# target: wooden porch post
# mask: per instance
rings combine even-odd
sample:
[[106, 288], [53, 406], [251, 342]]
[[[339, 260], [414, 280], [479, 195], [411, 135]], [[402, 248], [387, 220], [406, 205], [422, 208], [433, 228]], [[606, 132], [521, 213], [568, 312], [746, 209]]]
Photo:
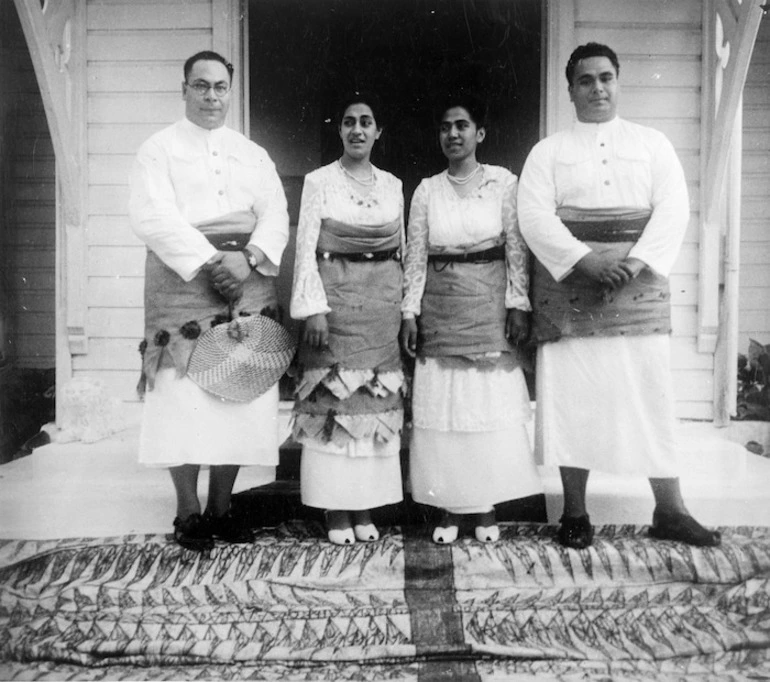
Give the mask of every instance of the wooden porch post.
[[85, 230], [86, 203], [85, 64], [85, 3], [75, 0], [46, 1], [41, 8], [40, 0], [14, 0], [16, 8], [29, 50], [43, 101], [56, 159], [56, 384], [62, 387], [72, 376], [71, 355], [87, 353], [86, 295], [87, 257]]
[[698, 351], [715, 353], [714, 386], [714, 420], [717, 425], [729, 423], [730, 412], [735, 410], [735, 391], [730, 389], [730, 382], [735, 383], [736, 352], [733, 327], [737, 322], [737, 298], [733, 289], [738, 285], [738, 261], [734, 246], [740, 230], [740, 178], [726, 186], [728, 166], [734, 166], [733, 176], [740, 173], [740, 157], [734, 156], [731, 165], [731, 149], [740, 148], [740, 131], [736, 125], [750, 60], [763, 11], [759, 0], [709, 0], [704, 7], [704, 102], [703, 115], [705, 160], [702, 165], [698, 321]]

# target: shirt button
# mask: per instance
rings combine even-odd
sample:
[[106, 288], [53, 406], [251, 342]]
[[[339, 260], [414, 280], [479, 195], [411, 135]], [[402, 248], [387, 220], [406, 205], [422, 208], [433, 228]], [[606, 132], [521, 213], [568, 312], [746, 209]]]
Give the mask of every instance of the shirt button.
[[[218, 175], [221, 174], [221, 170], [220, 169], [216, 169], [214, 173]], [[606, 161], [605, 162], [606, 164]]]
[[[220, 196], [224, 195], [224, 190], [219, 190], [218, 193]], [[609, 184], [608, 182], [607, 184]]]
[[608, 186], [610, 185], [610, 181], [609, 180], [605, 180], [604, 183], [607, 187]]
[[602, 142], [601, 144], [600, 142], [600, 147], [604, 147], [605, 145], [606, 144]]
[[218, 156], [218, 151], [214, 151], [212, 152], [213, 156]]
[[[601, 163], [606, 165], [608, 162], [608, 160], [607, 159], [603, 159]], [[217, 172], [219, 172], [218, 170]]]

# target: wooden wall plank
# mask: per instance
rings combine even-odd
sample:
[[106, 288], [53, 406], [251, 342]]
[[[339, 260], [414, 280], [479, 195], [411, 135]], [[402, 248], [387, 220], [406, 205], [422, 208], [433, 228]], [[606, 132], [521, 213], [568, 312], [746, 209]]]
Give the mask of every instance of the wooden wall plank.
[[178, 93], [107, 93], [90, 95], [88, 99], [88, 123], [103, 124], [126, 123], [133, 124], [140, 123], [164, 124], [168, 125], [178, 120], [184, 116], [184, 103]]
[[211, 24], [211, 7], [208, 1], [195, 2], [191, 0], [187, 0], [183, 3], [169, 3], [163, 4], [155, 3], [144, 5], [133, 2], [118, 4], [92, 3], [87, 16], [87, 28], [91, 31], [111, 31], [117, 26], [122, 30], [151, 29], [155, 30], [163, 28], [170, 30], [201, 29], [206, 30]]
[[88, 56], [90, 61], [114, 61], [119, 54], [121, 60], [131, 62], [151, 62], [176, 60], [180, 63], [189, 56], [201, 50], [212, 49], [212, 36], [210, 30], [166, 31], [168, 30], [139, 31], [119, 30], [116, 26], [116, 30], [105, 32], [88, 32]]
[[93, 246], [89, 247], [88, 261], [89, 275], [96, 277], [107, 277], [119, 275], [123, 277], [140, 277], [144, 275], [144, 268], [146, 253], [146, 248], [142, 245], [132, 246], [111, 247]]
[[142, 336], [144, 328], [144, 317], [143, 310], [133, 308], [127, 309], [115, 307], [116, 308], [89, 308], [89, 322], [93, 338], [101, 337], [120, 338], [132, 338]]
[[655, 116], [660, 122], [669, 119], [690, 119], [697, 122], [700, 117], [700, 93], [695, 89], [673, 88], [669, 89], [641, 88], [624, 88], [622, 92], [621, 106], [620, 110], [622, 114], [630, 118], [626, 112], [634, 112], [634, 116], [639, 115]]
[[96, 308], [105, 308], [114, 306], [119, 303], [123, 308], [143, 308], [144, 278], [139, 276], [127, 276], [115, 275], [110, 277], [104, 277], [90, 276], [88, 282], [88, 293], [90, 304]]
[[182, 64], [177, 60], [151, 63], [121, 62], [116, 61], [102, 62], [96, 62], [89, 65], [87, 72], [89, 93], [120, 92], [169, 92], [176, 90], [181, 94], [181, 84], [183, 80]]
[[616, 0], [591, 0], [591, 2], [581, 2], [576, 4], [576, 22], [580, 24], [590, 22], [598, 23], [613, 22], [620, 22], [624, 24], [648, 24], [653, 22], [666, 25], [679, 24], [687, 24], [692, 31], [699, 27], [701, 7], [697, 0], [645, 0], [641, 2], [628, 2], [620, 3]]
[[92, 185], [89, 187], [88, 196], [88, 209], [89, 215], [102, 215], [125, 216], [127, 212], [129, 200], [129, 188], [127, 184], [119, 185]]
[[127, 184], [134, 159], [134, 154], [91, 154], [88, 159], [88, 168], [89, 176], [93, 185], [104, 185]]
[[93, 348], [89, 348], [89, 353], [78, 361], [78, 371], [106, 371], [113, 372], [117, 371], [134, 373], [134, 386], [138, 382], [141, 369], [141, 358], [138, 349], [141, 338], [141, 334], [134, 338], [96, 338], [92, 339]]
[[133, 247], [140, 246], [144, 249], [144, 245], [135, 235], [130, 226], [128, 216], [124, 214], [117, 216], [111, 216], [101, 215], [88, 217], [87, 231], [90, 246], [129, 246]]
[[627, 8], [636, 3], [623, 1], [623, 11], [614, 15], [620, 18], [620, 24], [586, 23], [576, 25], [576, 43], [581, 44], [591, 41], [601, 42], [610, 46], [618, 53], [622, 70], [623, 57], [656, 55], [663, 59], [675, 56], [696, 56], [701, 54], [701, 37], [699, 28], [692, 28], [649, 23], [630, 26], [622, 26], [622, 18]]
[[167, 126], [169, 122], [156, 121], [140, 123], [90, 123], [88, 138], [90, 155], [107, 155], [111, 154], [124, 155], [130, 155], [132, 161], [140, 145], [156, 132]]

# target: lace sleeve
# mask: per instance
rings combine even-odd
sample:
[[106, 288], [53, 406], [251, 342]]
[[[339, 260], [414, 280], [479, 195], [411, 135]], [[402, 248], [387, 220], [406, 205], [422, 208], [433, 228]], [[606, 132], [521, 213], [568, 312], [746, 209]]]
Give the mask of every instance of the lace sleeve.
[[514, 308], [527, 311], [531, 310], [528, 294], [529, 288], [529, 258], [528, 249], [519, 229], [516, 208], [517, 178], [512, 175], [507, 179], [503, 192], [502, 205], [502, 217], [503, 231], [506, 237], [506, 252], [507, 282], [505, 299], [506, 309]]
[[427, 186], [424, 180], [416, 190], [412, 200], [409, 221], [404, 273], [404, 298], [402, 304], [402, 315], [407, 316], [418, 316], [421, 311], [421, 301], [424, 291], [426, 280], [428, 245], [428, 225], [427, 218], [428, 198]]
[[302, 192], [296, 242], [296, 253], [290, 312], [292, 319], [305, 319], [311, 315], [330, 312], [321, 278], [318, 271], [316, 256], [316, 249], [320, 232], [322, 196], [321, 189], [313, 175], [308, 175], [305, 179]]

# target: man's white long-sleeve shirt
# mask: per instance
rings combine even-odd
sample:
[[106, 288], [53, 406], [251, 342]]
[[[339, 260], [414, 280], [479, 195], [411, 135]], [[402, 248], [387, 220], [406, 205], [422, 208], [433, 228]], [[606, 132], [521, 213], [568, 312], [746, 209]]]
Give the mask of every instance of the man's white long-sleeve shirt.
[[650, 208], [652, 215], [641, 237], [628, 256], [638, 258], [659, 274], [669, 276], [688, 226], [689, 202], [684, 173], [673, 146], [661, 132], [618, 118], [605, 123], [576, 123], [571, 130], [554, 134], [538, 143], [527, 158], [519, 183], [518, 208], [520, 230], [533, 253], [557, 281], [568, 275], [576, 263], [590, 251], [589, 247], [574, 237], [556, 215], [556, 209], [566, 206], [585, 208]]
[[129, 208], [132, 230], [167, 265], [188, 282], [217, 251], [193, 224], [237, 211], [252, 210], [258, 223], [248, 243], [262, 250], [268, 260], [258, 268], [263, 275], [277, 275], [282, 253], [288, 241], [289, 230], [286, 198], [275, 166], [265, 150], [242, 135], [226, 127], [206, 131], [185, 118], [150, 137], [139, 150], [131, 172]]

